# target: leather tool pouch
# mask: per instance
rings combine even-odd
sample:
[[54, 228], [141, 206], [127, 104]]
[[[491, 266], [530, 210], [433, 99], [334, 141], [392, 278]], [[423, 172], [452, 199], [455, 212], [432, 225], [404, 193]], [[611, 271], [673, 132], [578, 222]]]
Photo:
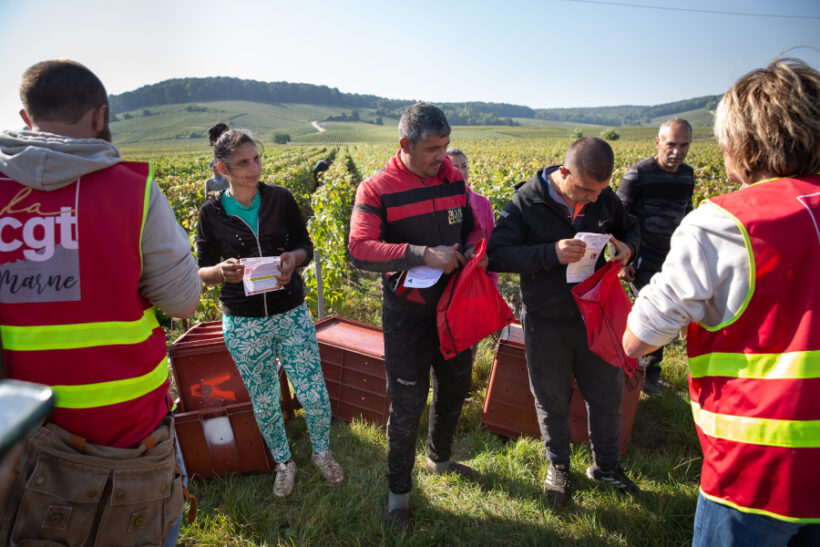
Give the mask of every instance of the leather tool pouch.
[[169, 416], [137, 448], [121, 449], [91, 444], [52, 423], [42, 427], [28, 440], [25, 453], [16, 467], [15, 483], [7, 504], [0, 514], [0, 543], [7, 539], [9, 546], [81, 545], [86, 546], [159, 546], [179, 516], [184, 500], [182, 479], [176, 465], [173, 419]]

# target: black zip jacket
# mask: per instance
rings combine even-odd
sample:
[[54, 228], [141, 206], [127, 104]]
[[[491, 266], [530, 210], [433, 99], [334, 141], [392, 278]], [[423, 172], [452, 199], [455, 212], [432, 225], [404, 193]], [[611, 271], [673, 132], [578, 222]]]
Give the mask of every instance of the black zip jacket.
[[[573, 238], [577, 232], [568, 219], [565, 208], [550, 197], [539, 171], [532, 179], [516, 186], [516, 191], [502, 212], [491, 235], [488, 248], [489, 262], [488, 270], [519, 273], [522, 299], [526, 311], [547, 318], [566, 318], [578, 316], [579, 312], [571, 293], [573, 285], [566, 282], [566, 265], [559, 263], [555, 247], [556, 241]], [[586, 204], [585, 215], [580, 231], [612, 234], [632, 249], [632, 258], [637, 254], [640, 238], [637, 220], [629, 215], [611, 188], [605, 188], [595, 202]], [[604, 266], [603, 252], [596, 267]], [[547, 175], [558, 168], [554, 166], [546, 169]]]
[[[199, 267], [213, 266], [229, 258], [244, 258], [266, 256], [277, 256], [284, 252], [304, 248], [308, 258], [302, 266], [308, 263], [313, 254], [313, 246], [306, 228], [305, 222], [291, 193], [283, 187], [269, 185], [259, 182], [258, 187], [260, 198], [257, 237], [246, 223], [238, 217], [227, 214], [221, 202], [223, 191], [209, 198], [200, 209], [196, 240], [197, 260]], [[223, 282], [220, 295], [224, 314], [247, 317], [264, 317], [285, 312], [302, 304], [304, 300], [304, 281], [295, 270], [289, 283], [281, 290], [245, 297], [243, 283]]]

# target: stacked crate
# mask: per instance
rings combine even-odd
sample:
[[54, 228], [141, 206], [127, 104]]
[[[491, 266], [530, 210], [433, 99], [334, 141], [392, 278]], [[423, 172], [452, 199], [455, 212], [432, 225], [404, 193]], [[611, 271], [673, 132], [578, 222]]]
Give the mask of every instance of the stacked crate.
[[389, 415], [390, 401], [386, 393], [386, 378], [384, 364], [384, 342], [381, 328], [336, 316], [331, 315], [315, 323], [324, 377], [331, 402], [332, 417], [348, 421], [358, 418], [380, 425], [386, 424]]
[[[248, 393], [224, 342], [221, 321], [199, 323], [181, 336], [172, 344], [169, 354], [175, 381], [180, 396], [175, 422], [176, 431], [187, 472], [192, 479], [237, 473], [246, 473], [272, 470], [274, 463], [257, 425]], [[286, 378], [280, 370], [281, 397], [283, 414], [291, 413], [293, 404]]]

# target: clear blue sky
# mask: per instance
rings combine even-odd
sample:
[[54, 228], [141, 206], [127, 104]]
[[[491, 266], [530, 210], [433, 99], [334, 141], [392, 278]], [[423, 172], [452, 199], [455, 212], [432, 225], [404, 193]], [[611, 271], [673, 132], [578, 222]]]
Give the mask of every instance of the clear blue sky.
[[[790, 53], [820, 68], [820, 0], [693, 0], [673, 3], [663, 0], [417, 1], [400, 3], [380, 1], [320, 1], [166, 0], [118, 1], [0, 0], [0, 128], [19, 127], [17, 88], [22, 72], [34, 62], [51, 58], [70, 58], [84, 63], [100, 76], [110, 93], [118, 93], [173, 77], [230, 76], [268, 81], [306, 82], [393, 98], [439, 101], [495, 101], [539, 107], [599, 106], [625, 104], [650, 105], [723, 92], [741, 75], [772, 60], [778, 53], [796, 46], [810, 46]], [[675, 7], [684, 11], [632, 6]]]

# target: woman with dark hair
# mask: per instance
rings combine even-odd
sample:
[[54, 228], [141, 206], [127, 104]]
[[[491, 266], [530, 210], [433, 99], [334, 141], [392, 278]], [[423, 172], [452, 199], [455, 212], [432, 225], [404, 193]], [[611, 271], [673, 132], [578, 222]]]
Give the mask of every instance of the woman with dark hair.
[[[213, 176], [206, 181], [204, 187], [204, 197], [207, 198], [210, 193], [228, 189], [228, 180], [218, 170], [216, 166], [217, 161], [215, 159], [210, 162], [209, 167]], [[230, 129], [225, 123], [220, 122], [213, 125], [208, 131], [210, 146], [213, 147], [221, 134]]]
[[[280, 391], [276, 361], [281, 363], [303, 407], [314, 453], [311, 458], [329, 484], [341, 484], [345, 474], [329, 450], [331, 415], [330, 404], [322, 373], [314, 326], [304, 302], [304, 284], [296, 268], [308, 263], [314, 249], [303, 218], [291, 193], [283, 187], [266, 185], [258, 180], [262, 169], [256, 139], [246, 130], [230, 129], [223, 125], [215, 130], [214, 157], [217, 169], [228, 179], [229, 189], [209, 198], [200, 210], [196, 245], [200, 279], [206, 284], [221, 284], [220, 298], [223, 311], [223, 329], [226, 345], [249, 392], [258, 424], [276, 463], [277, 472], [273, 494], [282, 499], [293, 491], [297, 468], [291, 457], [278, 395]], [[279, 257], [279, 277], [277, 287], [267, 292], [247, 295], [243, 281], [245, 267], [240, 259], [254, 257]]]

